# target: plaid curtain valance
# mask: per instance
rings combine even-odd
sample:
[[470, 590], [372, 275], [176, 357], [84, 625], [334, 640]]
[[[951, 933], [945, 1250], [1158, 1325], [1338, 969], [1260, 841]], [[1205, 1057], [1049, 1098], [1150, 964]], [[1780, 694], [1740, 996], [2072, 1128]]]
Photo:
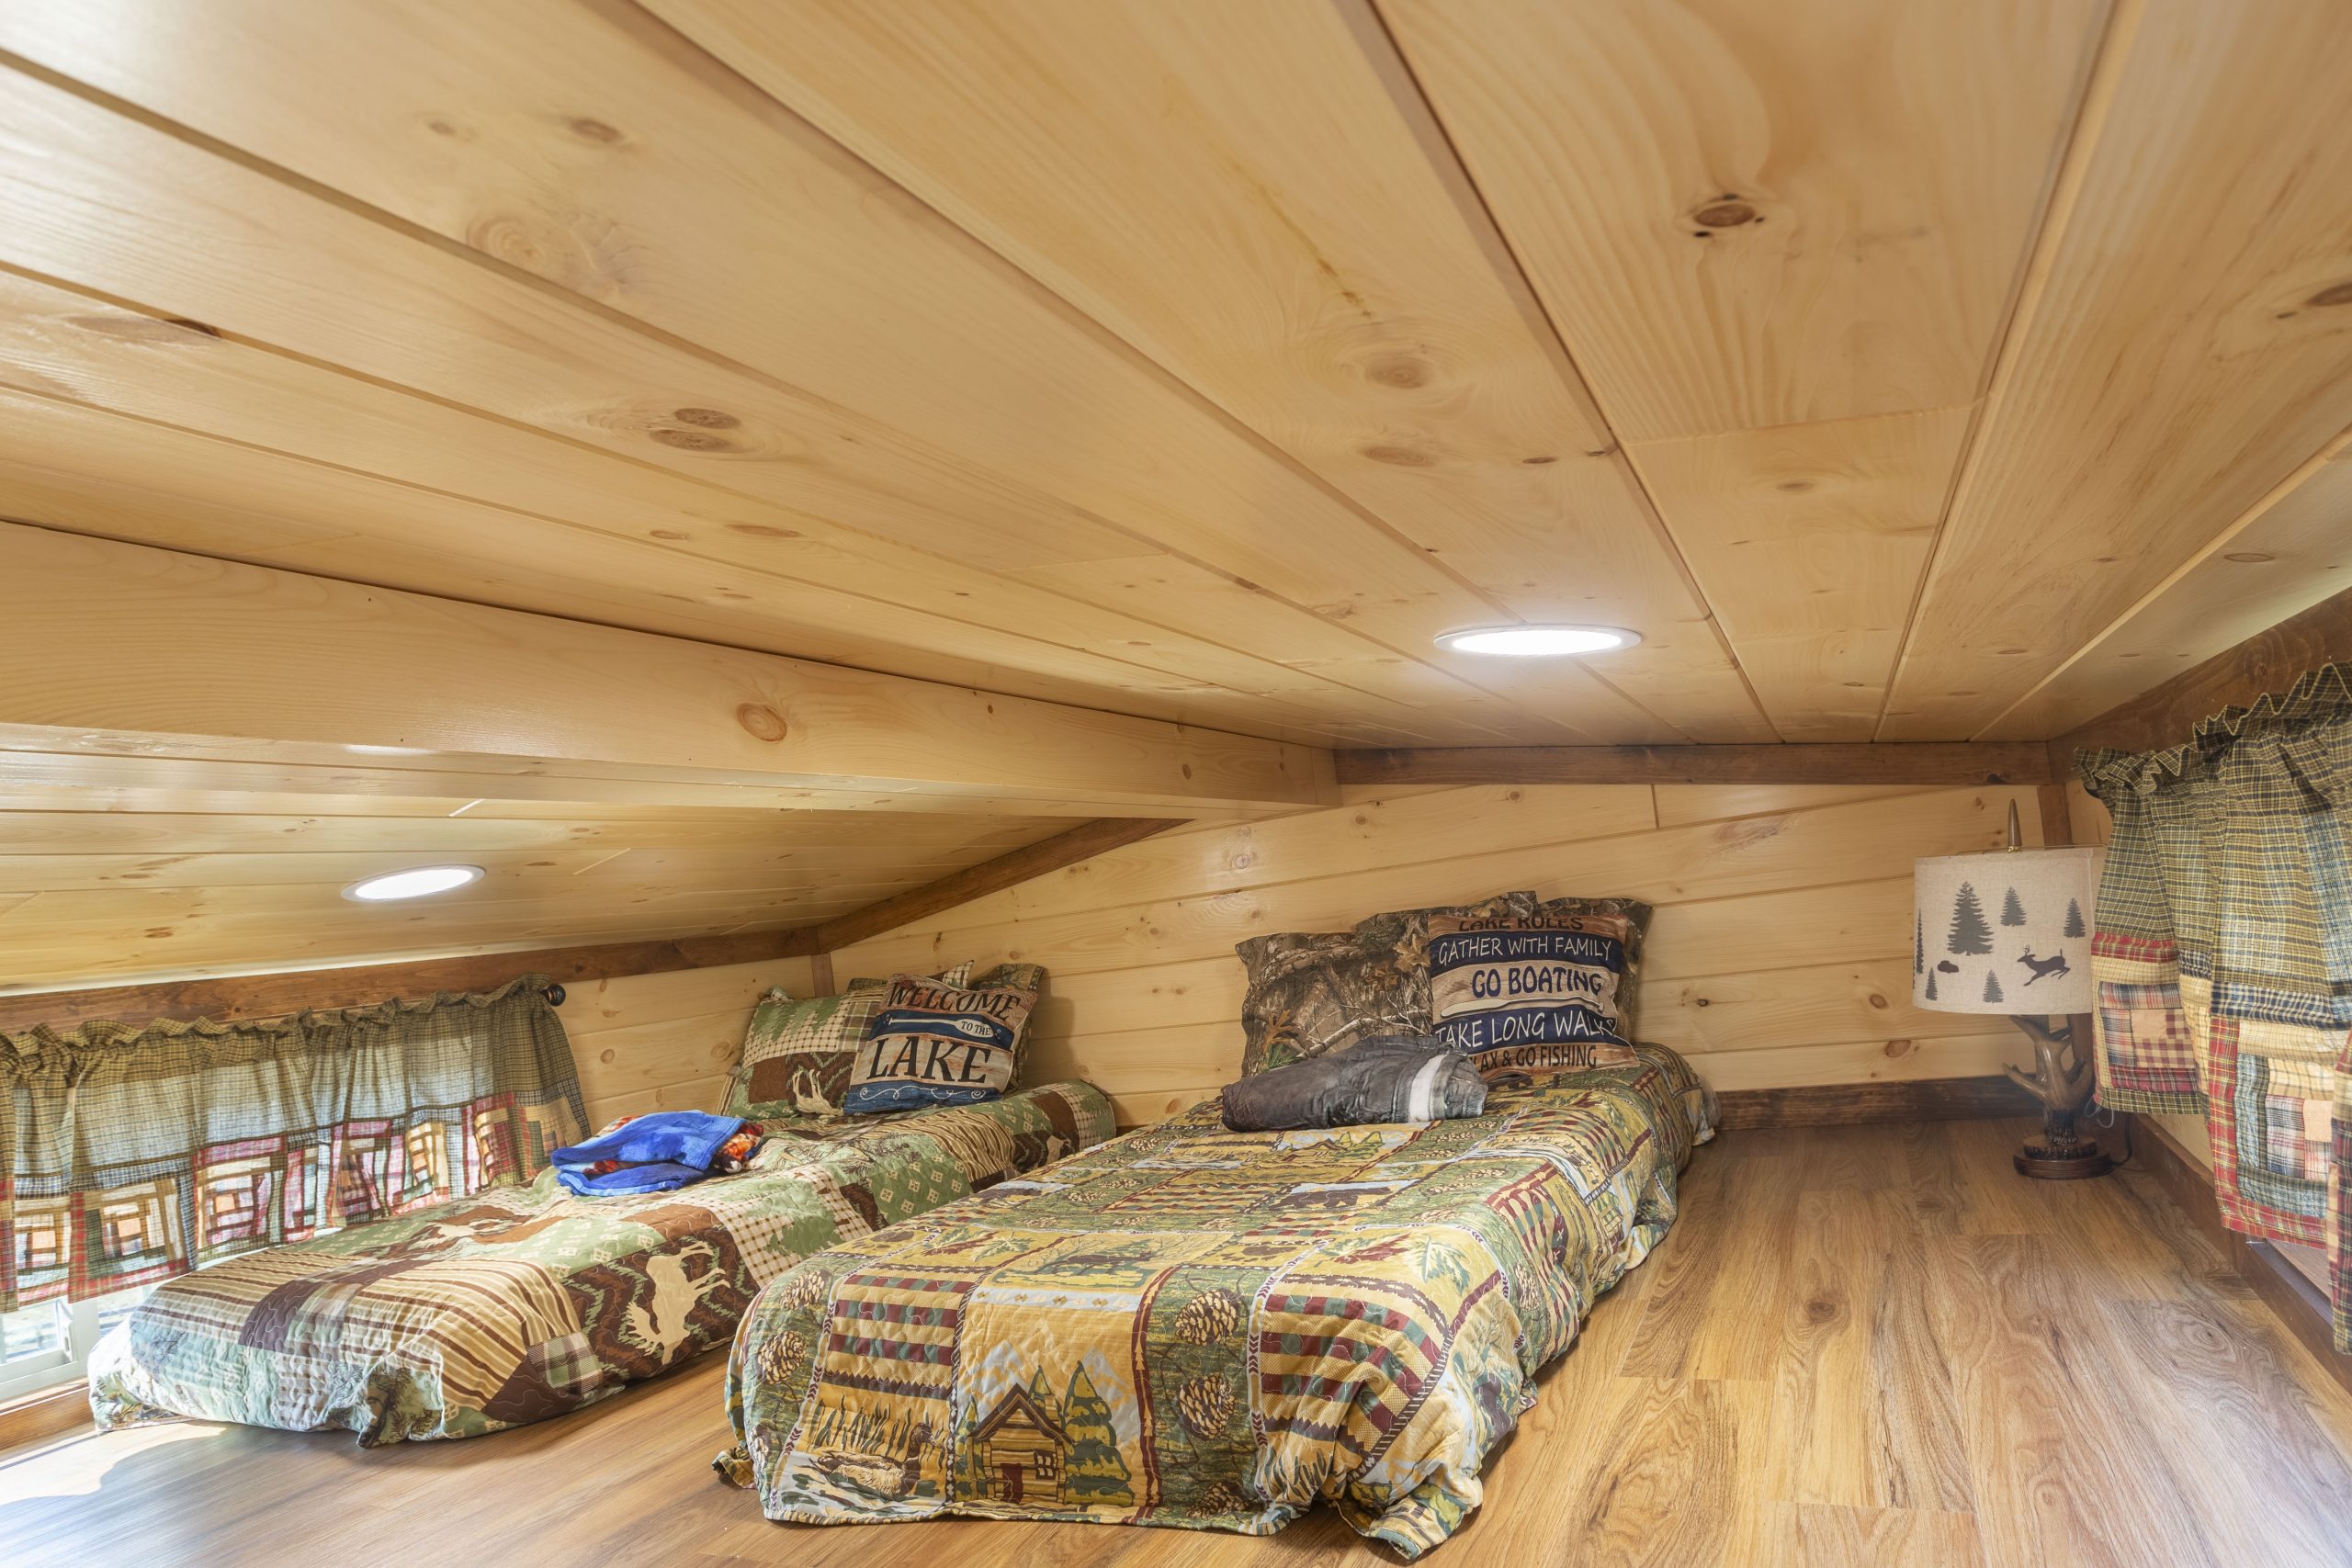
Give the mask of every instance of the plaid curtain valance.
[[2114, 818], [2093, 941], [2099, 1103], [2120, 1111], [2202, 1112], [2210, 1130], [2219, 1204], [2229, 1225], [2248, 1234], [2325, 1249], [2338, 1349], [2352, 1352], [2352, 666], [2331, 665], [2301, 677], [2290, 690], [2202, 721], [2184, 744], [2142, 753], [2079, 752], [2077, 770]]
[[61, 1296], [76, 1301], [158, 1280], [231, 1254], [298, 1239], [531, 1176], [548, 1165], [548, 1154], [581, 1134], [583, 1111], [571, 1047], [537, 975], [492, 991], [248, 1022], [157, 1021], [141, 1028], [104, 1022], [0, 1035], [0, 1312]]

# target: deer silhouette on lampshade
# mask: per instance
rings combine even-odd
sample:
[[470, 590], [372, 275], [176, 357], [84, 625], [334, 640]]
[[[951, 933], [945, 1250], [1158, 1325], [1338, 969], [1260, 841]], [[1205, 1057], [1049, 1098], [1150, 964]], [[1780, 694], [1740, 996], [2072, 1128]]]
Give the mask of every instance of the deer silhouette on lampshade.
[[2103, 1175], [2112, 1161], [2075, 1134], [2075, 1119], [2086, 1103], [2092, 1088], [2091, 1043], [2064, 1020], [2089, 1013], [2097, 1001], [2090, 964], [2090, 921], [2104, 852], [2092, 848], [2026, 849], [2018, 847], [2013, 811], [2010, 849], [1982, 853], [1923, 858], [1916, 862], [1912, 1002], [1922, 1010], [2007, 1016], [2032, 1043], [2037, 1065], [2033, 1070], [2012, 1066], [2007, 1075], [2043, 1104], [2045, 1139], [2017, 1157], [2019, 1170], [2041, 1177]]

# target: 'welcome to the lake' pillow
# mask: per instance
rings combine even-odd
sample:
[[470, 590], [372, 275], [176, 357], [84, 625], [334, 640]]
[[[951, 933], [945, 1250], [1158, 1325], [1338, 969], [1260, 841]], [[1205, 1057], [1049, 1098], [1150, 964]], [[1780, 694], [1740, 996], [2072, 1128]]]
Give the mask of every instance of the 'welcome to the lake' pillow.
[[842, 1107], [847, 1113], [863, 1114], [974, 1102], [1001, 1097], [1013, 1081], [1026, 1023], [1039, 995], [1037, 983], [959, 987], [909, 975], [892, 976], [888, 997], [856, 1054]]

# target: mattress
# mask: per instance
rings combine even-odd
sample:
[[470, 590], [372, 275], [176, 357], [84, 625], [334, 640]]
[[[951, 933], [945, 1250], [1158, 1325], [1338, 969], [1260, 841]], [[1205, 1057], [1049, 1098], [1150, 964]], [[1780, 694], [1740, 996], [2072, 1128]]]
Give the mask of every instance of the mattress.
[[816, 1523], [902, 1521], [951, 1514], [1272, 1532], [1318, 1501], [1330, 1501], [1355, 1529], [1414, 1557], [1448, 1537], [1479, 1503], [1484, 1459], [1533, 1402], [1533, 1374], [1569, 1346], [1596, 1299], [1645, 1258], [1675, 1220], [1677, 1174], [1713, 1129], [1713, 1098], [1672, 1051], [1641, 1045], [1636, 1062], [1498, 1090], [1477, 1119], [1286, 1133], [1231, 1134], [1214, 1104], [808, 1258], [766, 1287], [745, 1317], [730, 1358], [727, 1397], [739, 1444], [718, 1461], [723, 1475], [754, 1488], [769, 1518]]
[[781, 1124], [741, 1174], [624, 1199], [573, 1197], [548, 1169], [528, 1187], [494, 1190], [368, 1225], [232, 1258], [164, 1284], [92, 1351], [90, 1398], [100, 1428], [150, 1419], [192, 1417], [300, 1430], [350, 1428], [367, 1444], [474, 1436], [567, 1413], [729, 1342], [756, 1292], [805, 1257], [1057, 1159], [1112, 1134], [1112, 1108], [1091, 1087], [1069, 1082], [1024, 1090], [997, 1101], [892, 1117]]

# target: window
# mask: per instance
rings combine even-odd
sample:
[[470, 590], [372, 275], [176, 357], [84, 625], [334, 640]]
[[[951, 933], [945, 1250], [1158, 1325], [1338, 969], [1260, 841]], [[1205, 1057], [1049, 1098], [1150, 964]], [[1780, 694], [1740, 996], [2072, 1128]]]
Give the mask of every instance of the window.
[[143, 1286], [71, 1304], [62, 1301], [42, 1302], [0, 1315], [0, 1400], [10, 1399], [83, 1377], [89, 1354], [102, 1335], [125, 1320], [153, 1287]]

